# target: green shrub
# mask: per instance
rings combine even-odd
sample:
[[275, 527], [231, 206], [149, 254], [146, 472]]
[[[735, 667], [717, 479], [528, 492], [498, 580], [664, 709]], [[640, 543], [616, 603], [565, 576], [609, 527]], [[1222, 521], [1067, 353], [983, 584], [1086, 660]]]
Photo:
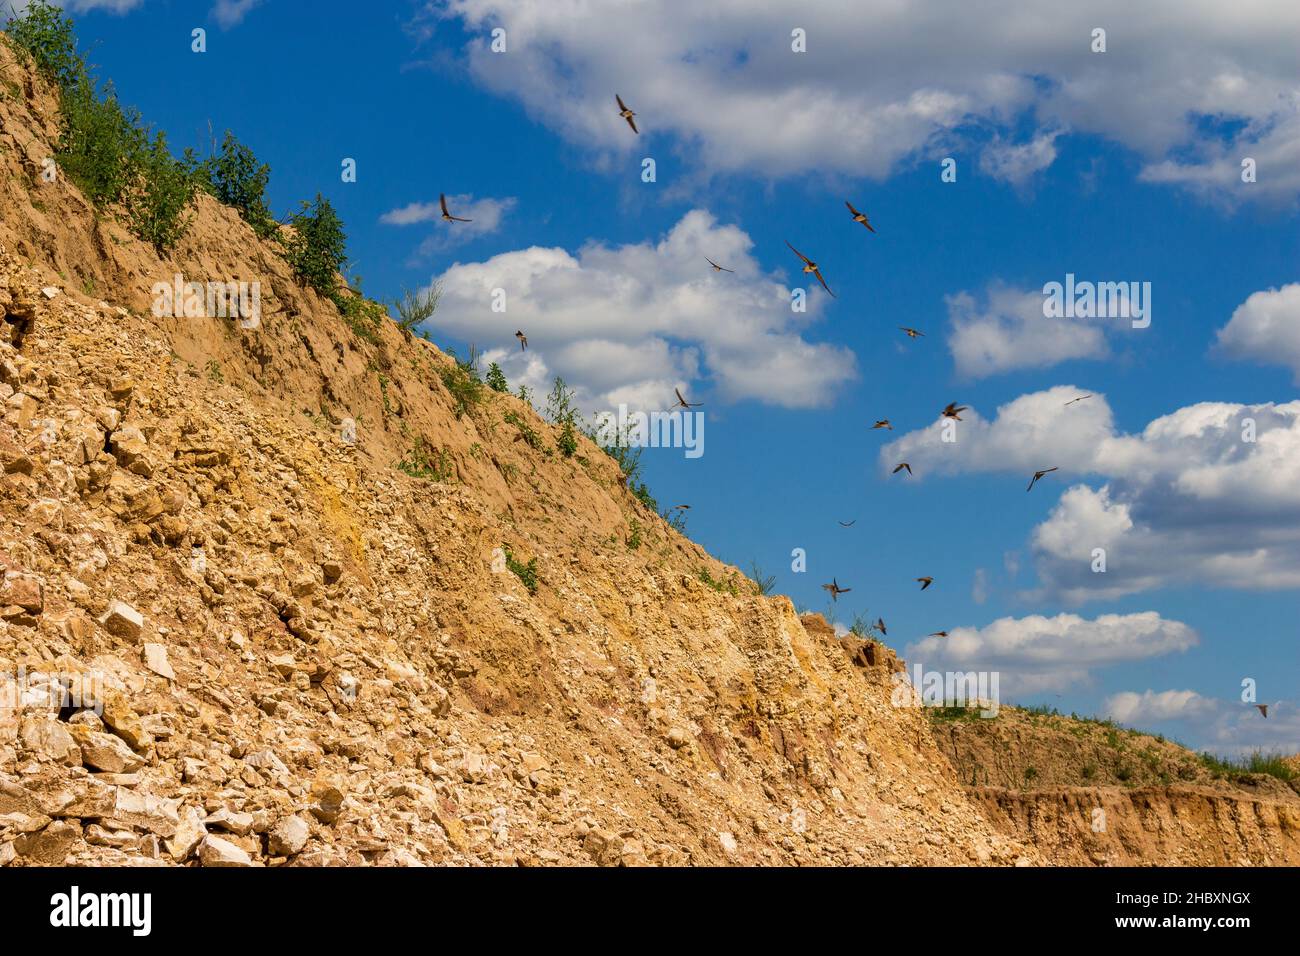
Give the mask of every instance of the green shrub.
[[449, 366], [443, 366], [438, 372], [444, 386], [452, 397], [455, 417], [460, 418], [484, 399], [484, 385], [479, 376], [477, 350], [471, 345], [469, 358], [463, 361], [452, 351], [448, 351], [454, 362]]
[[511, 548], [507, 545], [503, 545], [503, 552], [505, 557], [507, 568], [517, 576], [531, 594], [535, 594], [538, 586], [537, 569], [537, 560], [535, 556], [524, 564], [515, 559]]
[[445, 483], [454, 481], [455, 468], [446, 449], [434, 450], [422, 437], [416, 439], [414, 444], [396, 464], [397, 468], [411, 477]]
[[486, 376], [486, 384], [494, 391], [500, 393], [509, 393], [509, 387], [503, 372], [498, 364], [493, 362], [490, 366]]
[[221, 202], [235, 209], [260, 237], [266, 238], [276, 233], [278, 227], [267, 205], [266, 190], [270, 174], [269, 166], [258, 161], [252, 150], [240, 143], [231, 131], [227, 130], [219, 153], [203, 164], [203, 171], [212, 194]]
[[429, 319], [435, 311], [441, 295], [441, 287], [439, 283], [419, 293], [404, 289], [402, 298], [394, 302], [394, 306], [398, 311], [400, 318], [397, 324], [404, 331], [408, 332]]
[[167, 149], [165, 135], [160, 131], [140, 155], [135, 183], [128, 193], [126, 203], [128, 219], [134, 235], [152, 244], [160, 256], [173, 247], [189, 226], [191, 218], [184, 213], [192, 202], [197, 186], [191, 170], [173, 157]]
[[121, 202], [131, 231], [164, 255], [189, 227], [185, 211], [192, 202], [197, 180], [192, 164], [176, 160], [168, 151], [164, 134], [149, 135], [136, 111], [122, 108], [110, 83], [103, 86], [102, 93], [83, 57], [78, 52], [72, 21], [52, 4], [36, 0], [20, 15], [8, 18], [8, 35], [20, 53], [33, 61], [40, 72], [58, 84], [60, 95], [59, 137], [56, 152], [59, 167], [97, 209]]
[[640, 523], [635, 517], [631, 517], [629, 524], [629, 535], [626, 542], [628, 550], [635, 550], [639, 548], [642, 542], [642, 528]]
[[61, 9], [43, 0], [32, 0], [23, 12], [9, 16], [6, 22], [6, 31], [10, 40], [20, 52], [34, 62], [38, 71], [64, 89], [70, 87], [80, 80], [84, 66], [84, 59], [78, 54], [73, 21], [64, 15]]
[[577, 411], [573, 404], [574, 392], [566, 386], [562, 378], [556, 377], [552, 391], [548, 394], [547, 417], [553, 424], [559, 424], [560, 435], [555, 444], [565, 458], [572, 457], [578, 446], [576, 421]]
[[1255, 752], [1237, 759], [1225, 759], [1207, 752], [1198, 755], [1201, 762], [1214, 776], [1234, 778], [1251, 773], [1271, 775], [1285, 782], [1295, 779], [1296, 774], [1280, 755]]
[[506, 413], [503, 417], [504, 422], [515, 425], [521, 438], [534, 450], [540, 450], [543, 446], [540, 434], [534, 429], [517, 413], [512, 410]]
[[346, 261], [346, 235], [341, 221], [330, 202], [319, 193], [313, 202], [302, 202], [300, 209], [290, 219], [294, 234], [286, 241], [286, 257], [299, 280], [322, 295], [334, 298], [338, 290], [338, 275]]
[[666, 521], [669, 526], [680, 534], [686, 535], [687, 514], [686, 510], [681, 508], [668, 508], [661, 513], [661, 517]]
[[765, 575], [762, 569], [756, 561], [751, 561], [750, 576], [756, 586], [758, 593], [765, 596], [771, 594], [775, 588], [776, 580], [776, 575]]
[[367, 298], [363, 295], [358, 285], [335, 290], [330, 297], [353, 333], [362, 339], [373, 344], [380, 342], [378, 333], [387, 314], [382, 304]]
[[707, 568], [700, 568], [698, 572], [698, 577], [701, 582], [712, 589], [720, 593], [725, 593], [735, 596], [739, 596], [739, 590], [734, 575], [726, 580], [720, 581], [713, 578]]
[[628, 487], [634, 498], [650, 511], [657, 513], [658, 509], [657, 501], [651, 494], [646, 483], [638, 483], [629, 479], [628, 483]]
[[138, 113], [123, 111], [110, 84], [106, 85], [102, 97], [97, 94], [94, 82], [83, 74], [83, 80], [64, 90], [61, 99], [60, 135], [56, 151], [59, 167], [97, 209], [121, 201], [140, 174], [140, 163], [147, 148], [146, 137], [140, 127]]

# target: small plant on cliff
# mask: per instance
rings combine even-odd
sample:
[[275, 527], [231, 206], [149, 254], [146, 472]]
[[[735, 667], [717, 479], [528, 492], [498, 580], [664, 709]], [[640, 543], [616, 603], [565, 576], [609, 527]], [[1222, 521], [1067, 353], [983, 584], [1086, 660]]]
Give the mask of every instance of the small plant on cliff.
[[765, 596], [771, 594], [775, 588], [776, 580], [776, 575], [765, 575], [763, 571], [756, 561], [752, 561], [750, 568], [750, 577], [757, 589], [758, 594]]
[[59, 168], [98, 209], [123, 199], [138, 175], [138, 163], [145, 145], [137, 114], [125, 111], [120, 105], [111, 85], [106, 86], [101, 97], [96, 91], [94, 81], [84, 74], [82, 79], [62, 92], [59, 142], [56, 148]]
[[499, 393], [508, 394], [509, 390], [508, 384], [505, 376], [499, 365], [495, 362], [490, 364], [486, 377], [486, 383], [492, 390]]
[[239, 142], [231, 131], [227, 130], [219, 152], [203, 164], [207, 187], [219, 201], [237, 210], [242, 218], [252, 227], [257, 235], [263, 238], [273, 235], [277, 230], [277, 225], [269, 210], [266, 200], [266, 190], [270, 174], [269, 166], [258, 161], [252, 150]]
[[686, 510], [682, 508], [673, 507], [668, 508], [661, 512], [661, 516], [671, 528], [681, 534], [686, 535], [687, 514]]
[[361, 290], [359, 277], [355, 277], [345, 288], [336, 290], [331, 297], [346, 323], [357, 337], [373, 344], [379, 343], [379, 330], [386, 315], [384, 308], [381, 304], [365, 297]]
[[849, 627], [849, 631], [861, 639], [866, 640], [879, 640], [876, 624], [869, 619], [864, 613], [859, 613], [854, 615], [853, 620]]
[[531, 448], [538, 451], [544, 446], [540, 434], [533, 428], [516, 412], [512, 410], [505, 413], [503, 419], [506, 423], [515, 425], [522, 440]]
[[21, 13], [15, 13], [7, 18], [6, 31], [10, 40], [23, 56], [30, 59], [41, 73], [61, 87], [68, 87], [78, 81], [85, 62], [78, 52], [73, 21], [64, 15], [61, 9], [43, 0], [32, 0]]
[[714, 579], [707, 568], [701, 567], [697, 573], [698, 579], [711, 589], [720, 593], [725, 593], [735, 596], [739, 596], [739, 592], [734, 575], [725, 580]]
[[441, 294], [441, 284], [436, 284], [418, 293], [404, 288], [402, 297], [393, 303], [400, 317], [397, 323], [401, 330], [408, 333], [429, 319], [435, 313]]
[[468, 359], [462, 360], [452, 350], [448, 351], [453, 360], [452, 365], [444, 365], [439, 371], [439, 377], [452, 398], [455, 417], [460, 418], [484, 399], [484, 385], [479, 375], [477, 349], [471, 345]]
[[294, 233], [286, 242], [286, 257], [298, 279], [320, 294], [334, 299], [337, 294], [337, 276], [346, 261], [346, 235], [341, 221], [330, 202], [319, 193], [313, 202], [302, 202], [300, 209], [289, 218]]
[[136, 236], [152, 244], [160, 256], [165, 255], [184, 234], [192, 218], [184, 213], [191, 204], [198, 186], [191, 169], [172, 157], [167, 148], [164, 134], [159, 132], [150, 144], [141, 151], [137, 164], [138, 175], [134, 186], [128, 191], [126, 203], [129, 223]]
[[537, 560], [535, 556], [525, 564], [516, 559], [509, 545], [503, 545], [503, 551], [508, 569], [517, 576], [531, 594], [535, 594], [538, 586], [537, 569]]
[[396, 464], [397, 468], [411, 477], [445, 483], [454, 481], [455, 468], [446, 449], [434, 450], [422, 437], [416, 439], [414, 444]]
[[553, 388], [549, 394], [546, 415], [548, 420], [560, 426], [560, 434], [556, 442], [557, 447], [565, 458], [572, 457], [578, 447], [576, 422], [577, 412], [573, 404], [574, 392], [567, 387], [562, 378], [556, 377]]

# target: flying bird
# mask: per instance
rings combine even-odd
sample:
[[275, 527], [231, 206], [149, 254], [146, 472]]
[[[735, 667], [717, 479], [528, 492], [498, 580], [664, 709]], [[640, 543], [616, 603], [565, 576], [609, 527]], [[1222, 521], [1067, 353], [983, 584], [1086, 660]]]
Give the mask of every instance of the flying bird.
[[521, 351], [525, 350], [527, 349], [528, 341], [526, 335], [520, 330], [516, 330], [515, 336], [519, 341], [521, 345]]
[[679, 389], [675, 388], [675, 393], [678, 400], [676, 405], [684, 408], [699, 407], [704, 403], [688, 403], [681, 394]]
[[619, 115], [627, 121], [633, 132], [639, 134], [639, 132], [633, 118], [636, 114], [627, 107], [622, 100], [620, 95], [616, 94], [616, 98], [619, 108]]
[[934, 632], [926, 636], [935, 636], [947, 638], [949, 632], [945, 630], [938, 631]]
[[913, 473], [910, 464], [906, 462], [904, 462], [897, 465], [890, 474], [896, 474], [905, 468], [910, 477]]
[[1028, 491], [1032, 489], [1036, 482], [1048, 474], [1057, 470], [1058, 470], [1058, 467], [1053, 467], [1047, 469], [1036, 471], [1033, 476], [1026, 490]]
[[733, 273], [736, 271], [720, 266], [708, 257], [706, 255], [706, 259], [715, 271]]
[[873, 430], [882, 428], [892, 430], [892, 425], [888, 419], [877, 420], [872, 427]]
[[1081, 396], [1065, 403], [1066, 407], [1077, 402], [1093, 397], [1093, 393], [1089, 393], [1089, 394]]
[[811, 273], [816, 277], [826, 291], [834, 297], [834, 293], [830, 290], [821, 273], [817, 264], [802, 254], [787, 240], [787, 244], [804, 263], [802, 273]]
[[958, 413], [967, 410], [968, 406], [958, 406], [955, 402], [951, 402], [943, 409], [942, 413], [943, 417], [951, 418], [958, 421], [962, 420]]
[[897, 327], [906, 333], [909, 338], [924, 337], [925, 334], [913, 328], [907, 327]]
[[928, 576], [925, 576], [914, 579], [922, 584], [920, 590], [924, 591], [926, 589], [932, 584], [933, 578]]
[[846, 523], [842, 521], [837, 522], [843, 527], [850, 527], [856, 523], [856, 518]]
[[822, 588], [830, 592], [833, 600], [837, 601], [838, 594], [851, 592], [852, 588], [842, 588], [838, 586], [837, 579], [833, 578], [832, 584], [823, 584]]
[[678, 509], [689, 510], [692, 506], [688, 504], [680, 504], [675, 506], [669, 510], [674, 510]]
[[1261, 714], [1266, 720], [1268, 716], [1268, 710], [1271, 705], [1265, 704], [1256, 704], [1255, 707]]
[[875, 627], [879, 630], [882, 635], [887, 635], [887, 629], [885, 623], [882, 618], [878, 618]]
[[872, 234], [876, 232], [869, 222], [867, 216], [859, 211], [849, 202], [845, 200], [845, 204], [851, 213], [854, 222], [860, 223], [868, 229]]
[[471, 222], [471, 219], [464, 218], [451, 215], [448, 208], [445, 194], [440, 194], [441, 216], [442, 219], [449, 222]]

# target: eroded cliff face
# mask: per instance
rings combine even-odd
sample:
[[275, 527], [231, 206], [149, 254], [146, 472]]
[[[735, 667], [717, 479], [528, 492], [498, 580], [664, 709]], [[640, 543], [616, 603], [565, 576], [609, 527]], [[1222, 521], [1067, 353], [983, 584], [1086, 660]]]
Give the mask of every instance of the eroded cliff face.
[[[923, 711], [891, 706], [892, 651], [838, 638], [819, 616], [797, 617], [787, 598], [767, 597], [629, 495], [614, 462], [584, 438], [571, 459], [556, 450], [556, 431], [518, 398], [488, 391], [460, 413], [442, 378], [452, 359], [387, 322], [360, 338], [331, 304], [298, 285], [273, 243], [259, 241], [232, 210], [200, 196], [191, 229], [166, 261], [89, 204], [68, 182], [40, 177], [58, 125], [54, 95], [0, 44], [0, 64], [19, 90], [0, 99], [0, 758], [0, 863], [177, 865], [470, 864], [991, 864], [1077, 862], [1074, 818], [1044, 829], [1033, 793], [1001, 802], [969, 789]], [[154, 283], [258, 282], [261, 323], [154, 313]], [[535, 592], [501, 560], [505, 549], [536, 566]], [[1130, 813], [1123, 833], [1164, 818]], [[1261, 845], [1291, 816], [1259, 824]]]
[[1300, 862], [1300, 785], [1263, 774], [1225, 773], [1175, 743], [1103, 722], [1028, 712], [1007, 706], [992, 722], [978, 719], [935, 720], [933, 729], [936, 742], [987, 818], [1003, 832], [1033, 845], [1052, 863], [1070, 865], [1295, 865]]
[[970, 797], [1002, 831], [1030, 842], [1056, 865], [1158, 866], [1294, 866], [1300, 864], [1300, 801], [1285, 795], [1257, 796], [1216, 787], [1185, 785], [1131, 788], [1109, 787], [1011, 791], [994, 788], [974, 788]]
[[[1010, 863], [1039, 856], [993, 829], [967, 799], [919, 713], [891, 708], [885, 650], [875, 667], [857, 665], [820, 618], [799, 619], [786, 598], [769, 598], [639, 504], [622, 485], [616, 464], [584, 438], [572, 459], [556, 451], [554, 430], [517, 397], [489, 392], [460, 416], [440, 375], [452, 359], [389, 324], [360, 339], [330, 304], [297, 285], [273, 244], [261, 242], [231, 210], [200, 196], [191, 230], [166, 261], [88, 205], [69, 183], [39, 178], [56, 126], [53, 94], [0, 47], [5, 68], [22, 76], [23, 96], [1, 99], [0, 422], [0, 692], [11, 705], [0, 709], [0, 860], [17, 866], [45, 863], [281, 864], [382, 863]], [[260, 283], [261, 323], [152, 314], [154, 283], [182, 280]], [[536, 593], [501, 561], [504, 547], [523, 563], [536, 558]], [[701, 582], [701, 571], [735, 586], [719, 591]], [[438, 476], [421, 478], [420, 449]]]

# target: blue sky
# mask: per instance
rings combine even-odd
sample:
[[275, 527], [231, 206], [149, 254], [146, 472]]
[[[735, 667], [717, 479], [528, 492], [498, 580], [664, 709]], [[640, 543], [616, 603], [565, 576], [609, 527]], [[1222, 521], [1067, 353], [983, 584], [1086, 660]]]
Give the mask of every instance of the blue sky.
[[[517, 381], [543, 388], [557, 372], [577, 386], [587, 408], [666, 406], [674, 384], [705, 405], [706, 454], [692, 461], [673, 448], [646, 451], [647, 480], [661, 503], [691, 502], [689, 533], [718, 556], [746, 568], [755, 559], [801, 607], [826, 610], [825, 580], [854, 588], [832, 608], [843, 625], [858, 611], [886, 617], [890, 642], [930, 668], [1001, 669], [1003, 698], [1113, 716], [1202, 748], [1300, 750], [1296, 597], [1300, 568], [1300, 476], [1299, 309], [1300, 88], [1293, 65], [1300, 18], [1284, 0], [1239, 4], [1230, 42], [1213, 4], [1154, 3], [1139, 15], [1107, 0], [1082, 17], [1069, 4], [991, 5], [980, 20], [962, 5], [811, 4], [797, 15], [757, 0], [746, 17], [663, 0], [619, 17], [564, 18], [558, 4], [487, 0], [423, 4], [264, 3], [119, 0], [78, 9], [79, 36], [103, 75], [181, 150], [229, 127], [272, 168], [270, 195], [277, 215], [322, 191], [347, 221], [353, 263], [372, 297], [443, 281], [444, 301], [428, 332], [440, 346], [484, 348]], [[1080, 279], [1151, 282], [1152, 325], [1136, 331], [1120, 319], [1080, 319], [1052, 329], [1036, 310], [1044, 282]], [[812, 291], [807, 315], [791, 314], [784, 289], [807, 285], [785, 240], [817, 259], [837, 299]], [[971, 406], [951, 455], [937, 444], [939, 409], [952, 400]], [[461, 229], [420, 215], [443, 191], [477, 224]], [[1113, 561], [1108, 573], [1075, 580], [1078, 556], [1105, 539]], [[958, 326], [1008, 345], [994, 369], [955, 334]], [[1271, 422], [1268, 440], [1244, 447], [1236, 433], [1243, 415]], [[1259, 701], [1275, 704], [1267, 722], [1240, 700], [1242, 678], [1257, 680]], [[1062, 385], [1098, 396], [1064, 411], [1049, 390]], [[502, 285], [517, 305], [492, 316], [481, 292]], [[890, 476], [895, 442], [912, 457], [916, 477]], [[638, 113], [639, 137], [616, 116], [615, 91]], [[850, 221], [844, 199], [870, 215], [875, 236]], [[1001, 407], [1020, 398], [1027, 412], [989, 427]], [[1026, 495], [1029, 472], [1055, 464], [1062, 468]], [[1258, 159], [1258, 182], [1240, 182], [1240, 157]], [[1197, 403], [1224, 403], [1219, 423], [1207, 425]], [[507, 29], [505, 54], [486, 48], [493, 26]], [[791, 572], [791, 549], [807, 549], [808, 573]], [[940, 159], [957, 159], [957, 182], [941, 182]], [[340, 181], [342, 158], [357, 159], [357, 183]], [[193, 28], [207, 29], [207, 53], [190, 52]], [[792, 52], [790, 30], [807, 29], [807, 53]], [[1107, 28], [1107, 52], [1090, 50], [1093, 27]], [[515, 352], [514, 327], [528, 331], [530, 355]], [[642, 158], [655, 158], [657, 182], [641, 182]], [[942, 628], [962, 637], [948, 645], [922, 638]], [[713, 275], [703, 253], [739, 272]], [[1114, 530], [1120, 505], [1134, 527]], [[1062, 533], [1055, 551], [1034, 537]], [[908, 342], [897, 325], [927, 332]], [[885, 416], [896, 430], [870, 431]]]

